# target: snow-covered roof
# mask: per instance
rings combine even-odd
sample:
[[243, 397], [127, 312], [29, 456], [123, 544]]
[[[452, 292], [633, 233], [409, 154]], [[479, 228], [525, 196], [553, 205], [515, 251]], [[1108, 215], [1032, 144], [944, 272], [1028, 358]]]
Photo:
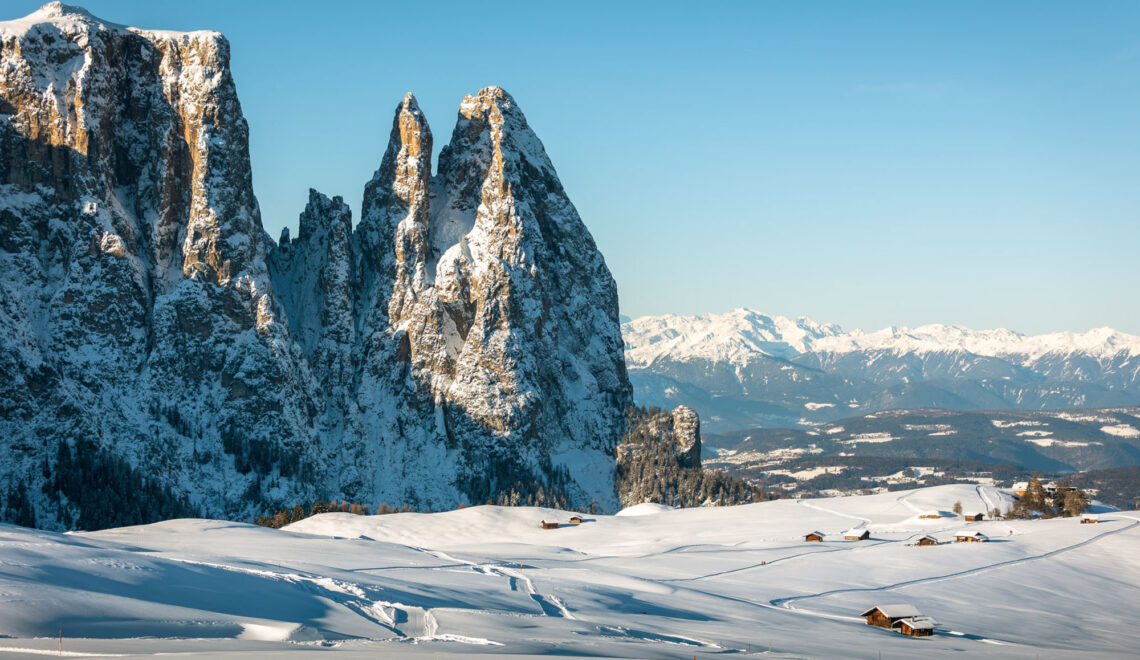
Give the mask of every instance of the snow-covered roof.
[[968, 531], [965, 530], [958, 532], [954, 535], [959, 538], [964, 537], [970, 537], [981, 538], [983, 539], [988, 538], [986, 535], [980, 532]]
[[860, 536], [864, 534], [869, 534], [869, 530], [860, 527], [850, 529], [844, 532], [844, 536]]
[[817, 531], [813, 531], [808, 533], [804, 536], [810, 536], [814, 535], [822, 537], [826, 536], [824, 534], [824, 533]]
[[921, 612], [914, 606], [910, 604], [888, 604], [873, 607], [862, 613], [860, 616], [869, 616], [876, 610], [880, 611], [885, 617], [892, 618], [903, 618], [922, 617]]
[[920, 630], [933, 630], [937, 623], [933, 618], [924, 616], [918, 616], [914, 617], [901, 619], [892, 623], [892, 627], [900, 627], [904, 623], [913, 629]]

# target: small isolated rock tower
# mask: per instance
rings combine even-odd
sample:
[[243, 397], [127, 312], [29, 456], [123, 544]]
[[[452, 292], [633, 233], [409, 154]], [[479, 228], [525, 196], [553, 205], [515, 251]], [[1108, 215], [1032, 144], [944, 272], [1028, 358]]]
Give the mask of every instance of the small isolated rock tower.
[[673, 437], [677, 446], [676, 451], [679, 464], [686, 467], [701, 467], [701, 450], [700, 421], [696, 412], [687, 406], [681, 405], [672, 410], [673, 430]]

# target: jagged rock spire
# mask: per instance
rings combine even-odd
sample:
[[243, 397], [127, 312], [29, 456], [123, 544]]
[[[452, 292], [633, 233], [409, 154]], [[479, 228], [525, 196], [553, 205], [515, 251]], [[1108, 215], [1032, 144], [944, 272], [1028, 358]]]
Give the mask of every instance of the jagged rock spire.
[[413, 292], [423, 288], [426, 277], [425, 269], [428, 235], [429, 193], [431, 170], [432, 136], [429, 126], [413, 95], [408, 92], [396, 109], [388, 146], [379, 168], [365, 188], [361, 221], [356, 240], [362, 278], [358, 303], [361, 320], [370, 320], [373, 327], [380, 320], [373, 315], [378, 311], [397, 319], [404, 316], [404, 309], [414, 297]]
[[[147, 516], [199, 514], [247, 519], [279, 505], [330, 497], [438, 508], [515, 494], [550, 505], [615, 507], [613, 450], [631, 394], [623, 363], [614, 282], [518, 106], [503, 90], [491, 87], [465, 99], [437, 176], [431, 177], [432, 132], [411, 94], [396, 107], [390, 143], [367, 190], [357, 229], [343, 200], [311, 191], [296, 234], [275, 245], [263, 232], [250, 178], [247, 131], [229, 72], [229, 44], [216, 32], [168, 33], [116, 26], [59, 5], [25, 20], [0, 24], [0, 160], [0, 182], [17, 193], [0, 211], [7, 293], [0, 305], [7, 322], [0, 334], [0, 396], [11, 413], [0, 417], [0, 434], [12, 441], [0, 449], [0, 483], [29, 483], [33, 507], [56, 526], [143, 523], [154, 518], [84, 519], [76, 503], [92, 494], [52, 490], [45, 471], [98, 461], [109, 491], [148, 492]], [[73, 474], [56, 483], [86, 484]]]

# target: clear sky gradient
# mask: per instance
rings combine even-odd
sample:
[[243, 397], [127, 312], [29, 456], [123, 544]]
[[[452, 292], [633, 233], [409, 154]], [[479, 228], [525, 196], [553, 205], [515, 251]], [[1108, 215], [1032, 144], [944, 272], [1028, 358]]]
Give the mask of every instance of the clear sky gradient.
[[[988, 2], [494, 3], [137, 2], [92, 0], [84, 6], [107, 20], [151, 28], [220, 30], [231, 40], [233, 71], [250, 129], [254, 181], [266, 228], [275, 238], [286, 224], [294, 229], [310, 187], [345, 198], [357, 214], [364, 185], [380, 163], [396, 105], [407, 90], [415, 92], [434, 131], [437, 152], [448, 140], [462, 95], [496, 83], [513, 94], [541, 139], [618, 282], [624, 315], [718, 312], [741, 306], [868, 329], [939, 322], [1036, 332], [1106, 326], [1140, 334], [1140, 2]], [[6, 0], [3, 19], [23, 16], [41, 3]]]

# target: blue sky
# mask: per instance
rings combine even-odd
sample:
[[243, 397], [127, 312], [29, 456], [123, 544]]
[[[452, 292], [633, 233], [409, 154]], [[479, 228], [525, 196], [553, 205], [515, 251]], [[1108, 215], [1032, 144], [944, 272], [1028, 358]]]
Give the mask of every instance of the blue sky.
[[[866, 328], [941, 322], [1039, 332], [1110, 325], [1140, 335], [1140, 2], [991, 2], [495, 3], [130, 2], [93, 0], [84, 6], [107, 20], [154, 28], [220, 30], [231, 39], [234, 76], [250, 127], [255, 186], [268, 232], [295, 225], [310, 186], [345, 198], [355, 211], [385, 148], [394, 108], [406, 90], [415, 92], [432, 126], [437, 150], [447, 142], [462, 95], [494, 83], [511, 92], [536, 130], [617, 279], [624, 314], [721, 312], [737, 306]], [[39, 3], [8, 0], [4, 18], [31, 13]]]

